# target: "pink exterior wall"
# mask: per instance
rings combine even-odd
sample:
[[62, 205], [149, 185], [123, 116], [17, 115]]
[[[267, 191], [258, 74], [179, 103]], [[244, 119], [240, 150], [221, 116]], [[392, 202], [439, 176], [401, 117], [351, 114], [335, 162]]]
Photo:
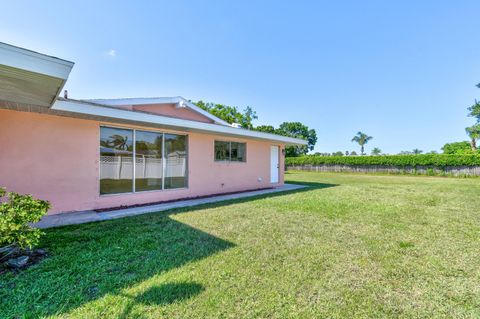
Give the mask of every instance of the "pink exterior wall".
[[[277, 186], [283, 184], [284, 172], [284, 159], [280, 154], [280, 171], [278, 184], [270, 184], [270, 146], [280, 144], [253, 140], [249, 140], [195, 133], [176, 132], [188, 134], [189, 155], [188, 170], [189, 187], [185, 189], [154, 191], [113, 195], [99, 195], [99, 128], [101, 124], [127, 127], [149, 129], [145, 127], [136, 127], [56, 116], [6, 110], [0, 110], [0, 186], [5, 186], [10, 191], [31, 194], [38, 198], [49, 200], [53, 205], [49, 213], [57, 213], [67, 211], [77, 211], [153, 202], [228, 192]], [[247, 163], [214, 162], [214, 139], [247, 142]], [[175, 132], [166, 130], [162, 132]]]

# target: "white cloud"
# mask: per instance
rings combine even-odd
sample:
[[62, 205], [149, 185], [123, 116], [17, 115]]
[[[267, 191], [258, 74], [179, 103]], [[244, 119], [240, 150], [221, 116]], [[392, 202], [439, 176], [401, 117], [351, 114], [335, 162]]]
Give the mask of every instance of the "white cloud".
[[116, 57], [116, 51], [115, 49], [111, 49], [105, 53], [107, 54], [107, 55], [112, 57]]

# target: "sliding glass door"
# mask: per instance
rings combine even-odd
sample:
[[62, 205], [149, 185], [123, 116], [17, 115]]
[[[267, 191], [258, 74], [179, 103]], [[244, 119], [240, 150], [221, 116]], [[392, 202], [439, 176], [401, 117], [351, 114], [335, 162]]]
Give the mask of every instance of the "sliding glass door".
[[162, 133], [142, 131], [136, 130], [135, 135], [135, 191], [162, 190], [163, 166], [163, 158], [162, 153], [163, 135]]
[[186, 136], [182, 135], [165, 134], [165, 157], [166, 161], [165, 182], [165, 189], [178, 188], [183, 188], [187, 186], [187, 152], [186, 154], [187, 146], [187, 140]]
[[187, 165], [188, 161], [187, 146], [188, 139], [186, 135], [170, 134], [150, 131], [116, 128], [101, 126], [100, 131], [100, 195], [133, 192], [137, 192], [181, 188], [187, 187]]
[[100, 194], [109, 194], [131, 192], [133, 191], [133, 130], [112, 128], [102, 127], [100, 137]]

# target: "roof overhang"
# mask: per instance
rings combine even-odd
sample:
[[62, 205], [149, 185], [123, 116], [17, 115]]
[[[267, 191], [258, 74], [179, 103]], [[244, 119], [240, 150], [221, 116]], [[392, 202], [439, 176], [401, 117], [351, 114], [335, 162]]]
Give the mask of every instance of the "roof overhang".
[[0, 42], [0, 101], [36, 105], [44, 107], [50, 107], [55, 101], [63, 87], [69, 75], [74, 63], [69, 61], [64, 60]]
[[61, 115], [86, 119], [103, 121], [115, 123], [121, 123], [183, 131], [205, 133], [218, 135], [269, 141], [289, 145], [307, 145], [307, 141], [301, 139], [283, 136], [228, 126], [181, 119], [152, 114], [121, 109], [112, 107], [108, 107], [86, 102], [58, 99], [50, 109], [53, 113], [57, 112]]

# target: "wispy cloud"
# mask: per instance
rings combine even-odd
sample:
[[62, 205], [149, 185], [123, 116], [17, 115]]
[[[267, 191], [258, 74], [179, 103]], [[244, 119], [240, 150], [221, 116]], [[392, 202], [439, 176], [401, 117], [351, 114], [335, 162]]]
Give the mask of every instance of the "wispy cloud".
[[111, 49], [107, 51], [106, 54], [111, 57], [116, 57], [116, 51], [115, 49]]

